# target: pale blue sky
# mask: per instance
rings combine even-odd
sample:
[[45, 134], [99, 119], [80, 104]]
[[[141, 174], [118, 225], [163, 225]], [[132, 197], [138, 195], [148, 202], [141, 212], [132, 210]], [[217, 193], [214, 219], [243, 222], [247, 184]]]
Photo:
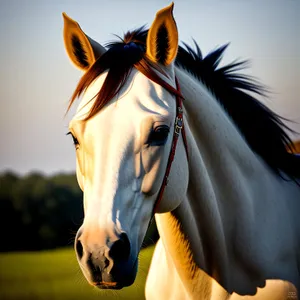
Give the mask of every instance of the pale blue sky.
[[[166, 0], [153, 1], [135, 0], [62, 1], [54, 0], [0, 0], [0, 38], [1, 42], [0, 53], [1, 70], [0, 77], [0, 99], [1, 103], [0, 120], [0, 171], [10, 169], [22, 174], [36, 169], [48, 174], [63, 171], [75, 171], [75, 154], [70, 137], [65, 136], [71, 115], [63, 118], [68, 101], [81, 75], [80, 71], [73, 67], [65, 53], [62, 36], [63, 20], [61, 14], [64, 11], [71, 17], [79, 22], [84, 31], [90, 36], [101, 43], [114, 39], [113, 33], [120, 35], [125, 31], [146, 24], [150, 26], [157, 10], [169, 4]], [[255, 76], [272, 89], [275, 95], [266, 104], [288, 118], [300, 123], [300, 1], [296, 0], [205, 0], [175, 0], [174, 13], [179, 30], [180, 39], [190, 44], [193, 36], [205, 54], [219, 45], [231, 42], [223, 61], [228, 62], [238, 58], [251, 59], [252, 68], [246, 72]], [[291, 126], [300, 132], [300, 125], [295, 124]]]

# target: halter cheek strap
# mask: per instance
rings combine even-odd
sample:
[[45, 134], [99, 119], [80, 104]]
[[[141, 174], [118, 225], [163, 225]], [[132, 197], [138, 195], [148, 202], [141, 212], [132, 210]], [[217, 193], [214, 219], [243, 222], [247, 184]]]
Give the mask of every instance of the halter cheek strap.
[[176, 117], [174, 127], [174, 131], [171, 149], [170, 152], [166, 169], [164, 178], [160, 189], [155, 203], [153, 211], [153, 216], [157, 211], [158, 207], [161, 201], [165, 188], [166, 187], [168, 183], [168, 179], [170, 172], [173, 160], [174, 160], [176, 149], [177, 143], [180, 133], [182, 133], [182, 136], [187, 156], [188, 158], [188, 152], [186, 136], [184, 128], [183, 119], [182, 96], [178, 96], [181, 95], [180, 87], [177, 78], [175, 77], [176, 86], [178, 93], [178, 95], [176, 95]]

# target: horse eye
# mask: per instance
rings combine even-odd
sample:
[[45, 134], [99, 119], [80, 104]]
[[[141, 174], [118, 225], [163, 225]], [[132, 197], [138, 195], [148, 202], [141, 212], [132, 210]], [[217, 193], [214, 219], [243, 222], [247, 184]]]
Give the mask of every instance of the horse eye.
[[165, 144], [167, 140], [170, 129], [169, 128], [167, 125], [162, 125], [157, 127], [153, 130], [152, 130], [149, 136], [147, 144], [156, 146], [160, 146]]
[[74, 135], [70, 132], [68, 132], [67, 135], [71, 135], [73, 140], [73, 142], [76, 148], [79, 144], [79, 143], [76, 137], [74, 137]]

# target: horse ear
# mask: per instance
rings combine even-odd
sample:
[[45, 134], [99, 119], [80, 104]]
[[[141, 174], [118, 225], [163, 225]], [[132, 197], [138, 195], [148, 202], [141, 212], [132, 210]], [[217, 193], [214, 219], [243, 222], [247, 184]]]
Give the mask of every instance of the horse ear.
[[176, 23], [173, 16], [173, 9], [174, 5], [173, 1], [170, 5], [164, 8], [157, 12], [156, 17], [150, 28], [148, 32], [146, 46], [147, 51], [147, 55], [152, 61], [156, 63], [160, 63], [165, 66], [170, 65], [176, 57], [178, 48], [178, 33]]
[[65, 48], [70, 59], [80, 70], [85, 71], [102, 55], [106, 52], [106, 49], [95, 41], [86, 35], [82, 30], [77, 22], [72, 19], [65, 13], [63, 13], [64, 23], [64, 30], [63, 32]]

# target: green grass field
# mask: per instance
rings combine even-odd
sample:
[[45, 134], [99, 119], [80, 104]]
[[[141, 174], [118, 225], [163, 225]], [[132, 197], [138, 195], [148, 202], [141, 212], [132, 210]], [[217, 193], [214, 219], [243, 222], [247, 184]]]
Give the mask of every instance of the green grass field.
[[132, 300], [145, 299], [144, 294], [144, 288], [146, 277], [154, 247], [150, 247], [141, 251], [140, 257], [139, 270], [135, 284], [128, 288], [123, 289], [120, 291], [103, 291], [89, 285], [84, 278], [79, 268], [73, 249], [64, 249], [48, 251], [21, 253], [4, 253], [0, 254], [0, 300], [15, 300], [22, 299], [35, 300], [39, 299], [64, 300], [72, 299], [89, 300], [95, 299], [99, 300], [126, 299]]

